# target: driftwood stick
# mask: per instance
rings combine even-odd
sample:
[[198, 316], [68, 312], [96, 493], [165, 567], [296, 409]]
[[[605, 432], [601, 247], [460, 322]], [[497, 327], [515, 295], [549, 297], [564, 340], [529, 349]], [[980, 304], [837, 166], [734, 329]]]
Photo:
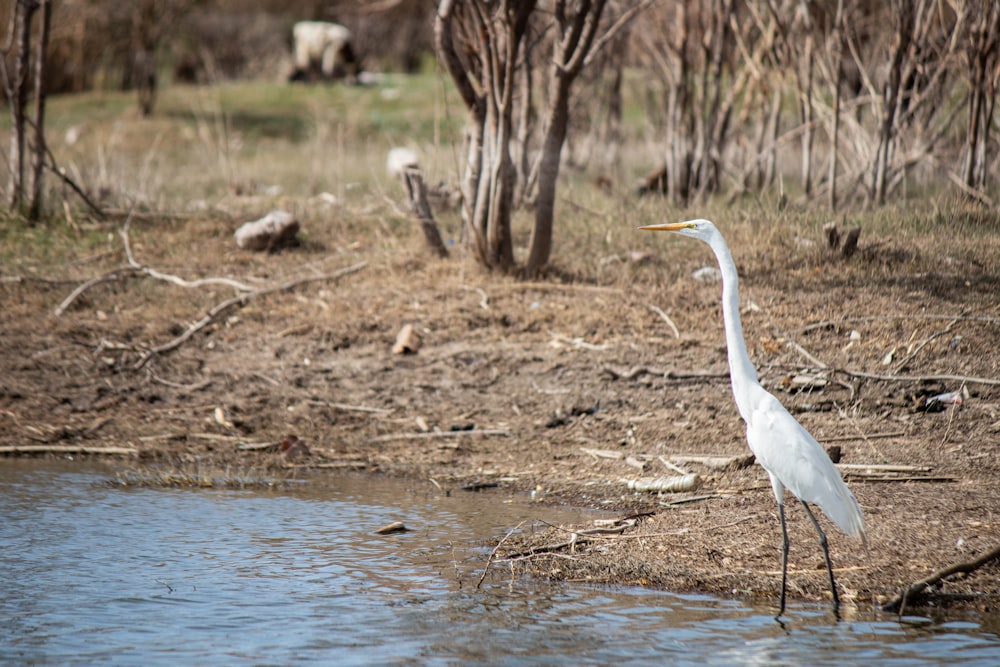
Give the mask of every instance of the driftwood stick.
[[491, 565], [495, 558], [498, 551], [501, 547], [525, 522], [524, 520], [515, 527], [511, 529], [500, 539], [491, 552], [484, 567], [483, 571], [477, 583], [476, 588], [479, 589], [484, 581]]
[[367, 262], [360, 262], [330, 274], [326, 274], [295, 279], [276, 286], [242, 294], [222, 302], [213, 307], [206, 315], [191, 325], [182, 333], [170, 341], [154, 347], [144, 352], [134, 366], [136, 370], [140, 369], [154, 356], [161, 353], [171, 351], [179, 347], [193, 335], [207, 326], [229, 310], [237, 306], [244, 306], [254, 298], [278, 292], [289, 290], [306, 283], [312, 282], [336, 280], [346, 275], [359, 271], [367, 266]]
[[993, 324], [1000, 324], [1000, 318], [987, 316], [969, 316], [938, 314], [904, 314], [900, 315], [869, 316], [845, 318], [834, 320], [823, 320], [803, 327], [797, 330], [798, 333], [807, 333], [815, 330], [835, 327], [851, 323], [863, 323], [881, 321], [908, 320], [953, 320], [963, 322], [981, 322]]
[[836, 368], [835, 372], [858, 378], [882, 381], [897, 382], [930, 382], [934, 381], [953, 382], [994, 386], [1000, 386], [1000, 379], [944, 374], [946, 375], [924, 375], [920, 376], [902, 375], [882, 375], [840, 368]]
[[787, 342], [787, 346], [791, 348], [797, 352], [807, 360], [818, 368], [823, 369], [828, 369], [829, 365], [816, 357], [810, 353], [804, 348], [793, 340], [789, 339]]
[[83, 283], [74, 289], [57, 307], [54, 311], [54, 315], [58, 317], [62, 315], [72, 304], [79, 296], [92, 287], [99, 284], [118, 280], [128, 275], [133, 275], [137, 272], [131, 268], [125, 269], [117, 269], [100, 276], [91, 279]]
[[382, 442], [398, 440], [421, 439], [450, 438], [469, 436], [487, 436], [512, 437], [512, 434], [508, 431], [497, 429], [472, 429], [474, 430], [442, 431], [389, 434], [375, 437], [370, 439], [369, 442]]
[[866, 471], [864, 470], [887, 472], [931, 472], [931, 466], [917, 465], [883, 464], [859, 464], [837, 463], [837, 467], [842, 470], [847, 470]]
[[134, 456], [138, 454], [138, 449], [127, 447], [111, 447], [76, 445], [16, 445], [14, 446], [0, 446], [0, 455], [23, 454], [43, 454], [47, 453], [64, 454], [116, 455], [123, 456]]
[[136, 261], [131, 248], [128, 230], [131, 220], [131, 216], [125, 223], [119, 233], [122, 238], [129, 266], [137, 272], [144, 273], [153, 278], [165, 281], [186, 288], [196, 288], [204, 285], [219, 284], [229, 286], [241, 292], [253, 292], [255, 288], [235, 280], [219, 277], [202, 278], [193, 281], [189, 281], [174, 275], [162, 273], [148, 266], [143, 265]]
[[659, 316], [667, 325], [671, 330], [675, 338], [680, 339], [681, 337], [678, 327], [676, 325], [668, 315], [660, 308], [651, 304], [648, 306], [651, 311]]
[[907, 601], [920, 595], [929, 587], [937, 584], [949, 577], [956, 574], [969, 574], [996, 560], [1000, 559], [1000, 545], [975, 560], [958, 563], [939, 570], [928, 577], [912, 584], [908, 588], [882, 607], [882, 611], [897, 612], [901, 617], [904, 613]]
[[894, 432], [871, 434], [849, 435], [822, 438], [823, 443], [861, 440], [865, 440], [889, 438], [902, 437], [906, 435], [906, 431], [898, 431]]

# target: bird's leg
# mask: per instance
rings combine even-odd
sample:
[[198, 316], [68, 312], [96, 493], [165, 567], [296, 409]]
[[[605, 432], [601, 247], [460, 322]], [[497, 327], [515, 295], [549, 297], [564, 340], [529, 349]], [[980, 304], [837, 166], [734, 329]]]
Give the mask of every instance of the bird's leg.
[[800, 500], [819, 536], [820, 544], [822, 548], [829, 578], [830, 589], [832, 593], [834, 612], [839, 613], [839, 597], [837, 592], [829, 554], [827, 538], [825, 534], [807, 503]]
[[782, 616], [785, 610], [786, 600], [787, 569], [787, 565], [789, 550], [789, 540], [786, 525], [784, 503], [779, 501], [778, 506], [783, 541], [782, 546], [782, 573], [781, 590], [779, 611], [775, 617], [776, 620]]

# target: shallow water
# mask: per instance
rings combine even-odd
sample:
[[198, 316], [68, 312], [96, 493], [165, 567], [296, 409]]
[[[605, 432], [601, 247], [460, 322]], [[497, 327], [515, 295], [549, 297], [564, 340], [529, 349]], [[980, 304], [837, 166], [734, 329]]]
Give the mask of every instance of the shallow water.
[[[901, 624], [888, 616], [863, 613], [837, 624], [825, 607], [793, 602], [785, 629], [771, 619], [772, 610], [704, 596], [679, 596], [639, 589], [554, 585], [491, 577], [477, 590], [485, 550], [469, 543], [496, 535], [526, 519], [555, 522], [582, 519], [581, 514], [514, 501], [502, 493], [444, 494], [430, 484], [345, 475], [279, 492], [200, 490], [116, 489], [101, 483], [111, 472], [79, 464], [0, 459], [0, 661], [6, 664], [235, 665], [263, 664], [414, 665], [595, 665], [620, 664], [729, 665], [1000, 665], [1000, 621], [994, 615], [962, 614]], [[399, 519], [412, 531], [377, 537], [371, 531]]]

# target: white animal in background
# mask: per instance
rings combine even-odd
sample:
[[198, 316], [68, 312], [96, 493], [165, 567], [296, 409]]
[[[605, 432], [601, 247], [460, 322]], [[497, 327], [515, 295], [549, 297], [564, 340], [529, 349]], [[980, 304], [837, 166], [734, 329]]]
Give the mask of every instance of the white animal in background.
[[294, 52], [294, 62], [295, 68], [289, 79], [294, 80], [308, 79], [318, 64], [322, 76], [327, 79], [333, 79], [338, 73], [338, 66], [342, 67], [350, 77], [358, 74], [358, 62], [351, 43], [352, 39], [351, 33], [346, 27], [334, 23], [315, 21], [302, 21], [295, 24], [293, 28]]

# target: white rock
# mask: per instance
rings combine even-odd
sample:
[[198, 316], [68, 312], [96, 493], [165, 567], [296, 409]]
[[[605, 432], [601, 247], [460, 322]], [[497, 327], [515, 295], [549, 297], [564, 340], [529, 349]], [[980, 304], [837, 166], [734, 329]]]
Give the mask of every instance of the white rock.
[[234, 234], [237, 244], [241, 248], [252, 250], [263, 250], [273, 248], [291, 241], [299, 230], [299, 223], [292, 214], [281, 210], [274, 210], [258, 220], [244, 223]]
[[387, 171], [394, 176], [401, 176], [406, 168], [418, 166], [418, 158], [416, 152], [408, 148], [402, 147], [396, 147], [389, 151], [386, 164]]

